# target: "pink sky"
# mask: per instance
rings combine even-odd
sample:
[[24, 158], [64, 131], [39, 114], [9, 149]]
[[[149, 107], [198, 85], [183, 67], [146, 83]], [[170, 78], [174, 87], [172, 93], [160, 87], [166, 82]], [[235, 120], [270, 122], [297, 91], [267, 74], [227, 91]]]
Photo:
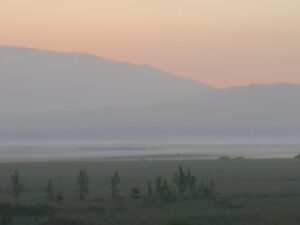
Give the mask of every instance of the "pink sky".
[[45, 0], [41, 1], [31, 0], [2, 0], [0, 4], [0, 45], [21, 46], [62, 51], [86, 52], [112, 59], [141, 64], [147, 64], [183, 76], [199, 80], [212, 85], [220, 87], [258, 83], [266, 83], [283, 82], [300, 83], [300, 0], [294, 0], [151, 0]]

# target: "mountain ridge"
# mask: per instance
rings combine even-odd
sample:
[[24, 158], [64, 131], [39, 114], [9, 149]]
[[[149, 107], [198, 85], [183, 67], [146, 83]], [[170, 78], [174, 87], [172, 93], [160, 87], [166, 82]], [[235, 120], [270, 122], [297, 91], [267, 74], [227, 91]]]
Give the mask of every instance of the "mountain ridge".
[[[300, 135], [300, 107], [297, 103], [300, 98], [300, 85], [284, 83], [268, 84], [253, 84], [246, 86], [217, 89], [186, 79], [175, 77], [169, 74], [143, 66], [134, 66], [111, 61], [105, 62], [93, 57], [82, 63], [82, 56], [85, 60], [85, 55], [61, 54], [54, 53], [50, 58], [40, 57], [29, 58], [27, 50], [21, 50], [22, 54], [14, 52], [8, 58], [2, 55], [0, 47], [0, 72], [1, 76], [0, 89], [0, 101], [2, 105], [0, 116], [0, 139], [85, 139], [108, 140], [179, 139], [193, 140], [227, 138], [256, 138], [297, 139]], [[46, 106], [43, 111], [26, 112], [23, 108], [39, 107]], [[6, 106], [16, 113], [2, 113]], [[5, 67], [10, 72], [4, 75]], [[13, 101], [18, 103], [17, 107], [13, 105]], [[48, 95], [52, 97], [48, 99], [44, 97]], [[45, 74], [39, 74], [46, 70]]]
[[204, 84], [167, 73], [151, 67], [142, 65], [137, 65], [114, 61], [80, 53], [63, 53], [43, 51], [25, 48], [0, 47], [0, 101], [3, 104], [2, 111], [6, 109], [7, 113], [28, 111], [29, 112], [40, 112], [85, 109], [112, 106], [137, 105], [144, 105], [158, 102], [162, 102], [187, 96], [195, 95], [213, 90], [215, 89]]

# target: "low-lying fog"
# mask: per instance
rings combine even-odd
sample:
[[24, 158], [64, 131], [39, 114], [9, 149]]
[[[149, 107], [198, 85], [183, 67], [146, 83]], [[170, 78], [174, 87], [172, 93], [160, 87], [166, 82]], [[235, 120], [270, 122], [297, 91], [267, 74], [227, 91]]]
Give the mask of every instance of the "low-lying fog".
[[62, 142], [56, 143], [52, 142], [30, 142], [0, 143], [0, 162], [38, 161], [65, 160], [153, 160], [191, 159], [216, 159], [222, 156], [226, 156], [234, 158], [238, 157], [249, 158], [291, 158], [300, 152], [300, 144], [276, 144], [262, 143], [258, 144], [240, 143], [216, 143], [212, 144], [208, 143], [198, 143], [194, 142], [186, 143], [175, 143], [159, 142], [155, 143], [147, 142], [95, 142], [83, 141], [81, 142]]

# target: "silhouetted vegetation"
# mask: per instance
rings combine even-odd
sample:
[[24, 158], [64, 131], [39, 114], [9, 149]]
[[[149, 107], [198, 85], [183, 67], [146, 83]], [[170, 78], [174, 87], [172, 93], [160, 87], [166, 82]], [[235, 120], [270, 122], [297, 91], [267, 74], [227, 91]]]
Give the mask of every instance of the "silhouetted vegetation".
[[183, 170], [185, 169], [181, 166], [179, 166], [177, 171], [176, 171], [174, 175], [173, 180], [177, 188], [178, 193], [181, 195], [188, 197], [193, 196], [197, 190], [196, 191], [197, 179], [195, 175], [192, 175], [191, 171], [189, 169]]
[[151, 182], [148, 181], [147, 183], [147, 187], [146, 194], [144, 196], [144, 204], [150, 206], [148, 205], [152, 205], [154, 201], [154, 192]]
[[53, 201], [55, 198], [56, 193], [56, 189], [53, 183], [53, 180], [51, 179], [49, 179], [47, 184], [45, 188], [44, 188], [46, 196], [46, 197], [49, 201]]
[[24, 192], [25, 186], [24, 188], [24, 184], [20, 176], [18, 171], [16, 169], [13, 174], [12, 174], [10, 178], [11, 184], [11, 191], [14, 197], [14, 198], [18, 200], [19, 197], [22, 192]]
[[[189, 169], [185, 169], [183, 166], [179, 166], [172, 177], [157, 176], [152, 182], [147, 182], [144, 191], [141, 187], [133, 186], [130, 188], [127, 196], [122, 194], [120, 186], [121, 180], [120, 175], [118, 171], [114, 172], [110, 180], [110, 196], [115, 209], [122, 211], [125, 209], [125, 202], [131, 199], [135, 201], [140, 201], [144, 206], [148, 206], [167, 203], [170, 204], [177, 201], [187, 201], [191, 198], [197, 199], [202, 196], [212, 196], [214, 192], [214, 181], [208, 182], [201, 181], [198, 186], [198, 178]], [[31, 218], [34, 223], [38, 225], [48, 225], [71, 224], [69, 225], [86, 224], [70, 219], [56, 219], [55, 215], [57, 211], [63, 210], [67, 212], [73, 208], [69, 206], [63, 206], [62, 204], [66, 197], [62, 191], [57, 187], [52, 179], [48, 179], [46, 184], [42, 189], [48, 202], [57, 202], [58, 205], [54, 207], [43, 204], [24, 205], [20, 204], [13, 205], [5, 203], [0, 205], [1, 224], [6, 225], [13, 225], [16, 218], [22, 218], [26, 217]], [[76, 193], [81, 201], [86, 200], [90, 192], [90, 178], [86, 170], [79, 170], [76, 179]], [[14, 198], [19, 200], [19, 196], [24, 192], [25, 188], [23, 181], [18, 171], [16, 169], [10, 178], [10, 188]], [[87, 212], [102, 211], [107, 208], [100, 206], [86, 207]], [[133, 204], [129, 202], [129, 206]], [[37, 198], [35, 201], [39, 201]]]
[[119, 173], [117, 170], [111, 178], [111, 183], [110, 181], [111, 185], [110, 184], [111, 191], [111, 195], [113, 199], [114, 197], [114, 199], [119, 197], [120, 195], [120, 187], [119, 189], [120, 179]]
[[213, 180], [212, 180], [208, 182], [202, 181], [201, 180], [201, 184], [200, 188], [202, 189], [200, 189], [204, 196], [209, 197], [213, 196], [213, 195], [215, 191], [215, 185]]
[[[299, 174], [300, 164], [295, 160], [275, 160], [243, 160], [183, 161], [179, 167], [177, 161], [117, 162], [76, 162], [58, 163], [54, 162], [44, 163], [0, 164], [0, 176], [1, 180], [0, 191], [0, 225], [115, 225], [119, 224], [126, 225], [154, 224], [159, 225], [196, 225], [200, 224], [219, 225], [229, 224], [233, 225], [248, 224], [279, 225], [285, 224], [298, 225], [300, 217], [297, 212], [300, 208], [299, 193]], [[84, 201], [78, 201], [80, 198], [78, 190], [78, 175], [85, 177], [77, 168], [87, 168], [89, 181], [89, 193]], [[17, 198], [12, 194], [12, 183], [16, 184], [21, 183], [22, 189]], [[59, 179], [51, 179], [58, 174], [59, 172]], [[6, 175], [12, 172], [9, 181]], [[117, 168], [119, 172], [114, 172], [111, 168]], [[74, 184], [76, 184], [76, 192], [74, 192]], [[26, 181], [26, 190], [23, 182]], [[19, 172], [15, 173], [12, 168]]]
[[80, 170], [77, 176], [77, 187], [76, 191], [78, 192], [79, 198], [82, 201], [86, 199], [90, 191], [89, 188], [89, 182], [90, 180], [88, 175], [86, 171], [84, 170]]

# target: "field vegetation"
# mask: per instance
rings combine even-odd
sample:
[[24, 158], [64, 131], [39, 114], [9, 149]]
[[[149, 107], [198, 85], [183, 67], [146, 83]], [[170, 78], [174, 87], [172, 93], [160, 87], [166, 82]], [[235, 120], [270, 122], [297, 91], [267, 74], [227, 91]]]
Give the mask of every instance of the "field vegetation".
[[79, 161], [23, 163], [0, 163], [0, 224], [5, 225], [153, 225], [238, 225], [244, 224], [273, 225], [295, 225], [300, 223], [300, 162], [295, 159], [287, 160], [274, 159], [264, 160], [231, 159], [227, 160], [150, 161]]

